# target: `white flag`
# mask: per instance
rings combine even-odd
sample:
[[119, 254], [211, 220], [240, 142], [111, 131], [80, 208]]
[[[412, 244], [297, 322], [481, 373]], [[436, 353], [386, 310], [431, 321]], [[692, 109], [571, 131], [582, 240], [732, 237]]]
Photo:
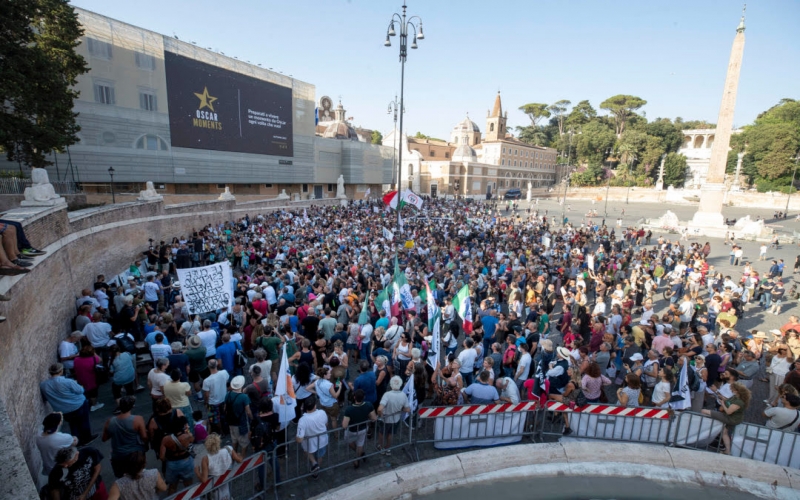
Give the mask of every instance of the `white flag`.
[[303, 217], [306, 222], [310, 221], [309, 220], [309, 218], [307, 214], [307, 211], [304, 207]]
[[674, 410], [683, 410], [691, 407], [691, 392], [689, 386], [688, 375], [687, 371], [688, 359], [684, 357], [682, 368], [679, 376], [677, 385], [673, 389], [669, 403], [669, 407]]
[[383, 229], [382, 227], [383, 237], [389, 241], [392, 241], [394, 237], [394, 234], [389, 230], [384, 227]]
[[399, 228], [401, 233], [404, 233], [404, 222], [402, 218], [400, 217], [398, 217], [399, 224]]
[[407, 396], [408, 400], [408, 404], [410, 412], [404, 414], [402, 419], [406, 420], [410, 414], [416, 412], [417, 407], [417, 403], [415, 390], [414, 383], [414, 376], [413, 372], [408, 379], [403, 389], [403, 393]]
[[364, 199], [370, 198], [369, 197], [371, 191], [369, 187], [368, 187], [364, 193]]
[[295, 412], [296, 402], [293, 389], [290, 392], [287, 384], [292, 384], [289, 380], [288, 369], [289, 364], [286, 352], [286, 344], [284, 343], [282, 351], [282, 357], [274, 392], [273, 403], [274, 412], [278, 414], [281, 427], [283, 430], [295, 416]]

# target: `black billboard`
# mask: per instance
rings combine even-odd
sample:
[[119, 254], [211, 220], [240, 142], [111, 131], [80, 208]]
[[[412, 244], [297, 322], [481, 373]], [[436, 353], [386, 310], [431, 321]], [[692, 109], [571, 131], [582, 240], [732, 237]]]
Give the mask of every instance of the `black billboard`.
[[165, 51], [165, 62], [170, 128], [172, 146], [189, 148], [293, 157], [292, 102], [292, 89], [237, 73]]

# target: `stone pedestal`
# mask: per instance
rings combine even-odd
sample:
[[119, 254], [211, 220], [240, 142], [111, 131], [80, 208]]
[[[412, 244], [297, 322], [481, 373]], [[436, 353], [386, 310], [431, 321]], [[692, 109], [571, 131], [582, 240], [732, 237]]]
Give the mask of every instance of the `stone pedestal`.
[[301, 196], [300, 193], [293, 193], [292, 196], [292, 200], [295, 201], [299, 201], [301, 200]]
[[230, 191], [230, 189], [227, 185], [224, 192], [219, 195], [218, 200], [223, 201], [235, 201], [235, 197]]
[[691, 230], [699, 230], [699, 234], [707, 236], [723, 237], [729, 228], [724, 224], [724, 218], [721, 211], [725, 194], [725, 185], [722, 183], [708, 183], [703, 186], [701, 191], [699, 207], [693, 218], [688, 225]]
[[291, 198], [290, 197], [286, 192], [285, 189], [282, 189], [280, 194], [277, 197], [277, 199], [283, 199], [287, 200]]

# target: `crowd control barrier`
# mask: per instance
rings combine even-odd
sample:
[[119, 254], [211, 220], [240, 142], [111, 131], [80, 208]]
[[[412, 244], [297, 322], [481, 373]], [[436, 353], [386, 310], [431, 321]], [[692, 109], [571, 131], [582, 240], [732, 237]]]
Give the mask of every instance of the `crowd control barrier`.
[[419, 418], [414, 438], [415, 444], [432, 443], [436, 449], [449, 449], [518, 443], [526, 436], [534, 437], [537, 428], [538, 406], [534, 400], [515, 404], [509, 403], [502, 404], [468, 405], [445, 407], [425, 407], [418, 411]]
[[628, 407], [600, 404], [591, 404], [571, 408], [567, 405], [556, 401], [548, 401], [545, 406], [547, 416], [540, 419], [541, 426], [540, 430], [541, 436], [562, 436], [564, 427], [568, 423], [574, 437], [645, 443], [654, 443], [668, 445], [670, 441], [671, 412], [660, 408]]
[[266, 481], [266, 468], [267, 456], [265, 452], [259, 452], [244, 459], [241, 464], [235, 464], [219, 478], [210, 478], [204, 482], [197, 484], [166, 498], [165, 500], [190, 500], [202, 498], [230, 498], [240, 500], [252, 500], [258, 498], [265, 498], [265, 490], [268, 485]]

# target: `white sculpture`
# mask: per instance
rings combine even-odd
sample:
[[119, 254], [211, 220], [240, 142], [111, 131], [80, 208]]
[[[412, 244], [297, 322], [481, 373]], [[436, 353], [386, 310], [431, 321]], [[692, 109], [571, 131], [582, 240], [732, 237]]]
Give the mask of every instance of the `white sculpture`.
[[659, 227], [667, 227], [674, 228], [679, 226], [679, 220], [677, 216], [674, 212], [668, 210], [659, 220]]
[[153, 182], [147, 180], [146, 184], [146, 188], [144, 191], [140, 191], [140, 194], [136, 201], [159, 201], [163, 200], [163, 196], [156, 191], [154, 187]]
[[226, 186], [224, 192], [219, 195], [218, 200], [223, 201], [235, 201], [235, 197], [230, 191], [230, 190], [229, 186]]
[[285, 189], [282, 189], [280, 194], [277, 197], [277, 199], [288, 199], [291, 197], [286, 193]]
[[735, 230], [742, 230], [747, 226], [753, 222], [750, 216], [746, 214], [746, 216], [739, 218], [735, 224], [734, 227]]
[[344, 199], [346, 198], [343, 175], [340, 175], [337, 181], [337, 189], [336, 198], [340, 199]]
[[31, 175], [32, 185], [24, 190], [24, 199], [21, 203], [21, 206], [53, 206], [66, 204], [66, 199], [55, 193], [53, 186], [49, 181], [48, 172], [42, 168], [32, 168]]
[[531, 202], [532, 198], [532, 183], [533, 182], [529, 181], [527, 183], [527, 198], [526, 196], [527, 202]]

